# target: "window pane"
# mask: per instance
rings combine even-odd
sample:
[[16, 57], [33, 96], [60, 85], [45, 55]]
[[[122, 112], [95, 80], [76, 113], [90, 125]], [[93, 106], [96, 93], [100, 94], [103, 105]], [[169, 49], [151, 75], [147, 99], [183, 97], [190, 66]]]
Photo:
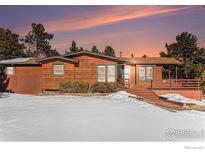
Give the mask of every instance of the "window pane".
[[64, 65], [60, 64], [56, 64], [54, 65], [53, 66], [53, 74], [56, 75], [64, 75]]
[[130, 79], [130, 66], [125, 66], [124, 73], [124, 78], [126, 79]]
[[153, 80], [153, 67], [146, 67], [146, 79], [149, 80]]
[[6, 67], [6, 74], [9, 75], [14, 75], [15, 73], [15, 68], [13, 67]]
[[145, 75], [145, 67], [139, 67], [139, 80], [141, 81], [145, 81], [146, 80]]
[[97, 71], [98, 75], [97, 81], [100, 82], [105, 82], [105, 66], [98, 66], [97, 69], [98, 73]]
[[116, 72], [115, 74], [116, 69], [115, 71], [115, 66], [111, 65], [108, 65], [107, 70], [107, 81], [110, 82], [115, 82], [116, 77], [115, 76]]

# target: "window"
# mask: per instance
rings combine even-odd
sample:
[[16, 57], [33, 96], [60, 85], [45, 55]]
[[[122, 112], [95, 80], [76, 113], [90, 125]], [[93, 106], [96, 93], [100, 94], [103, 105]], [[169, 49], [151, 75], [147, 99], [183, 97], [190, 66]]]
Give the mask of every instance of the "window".
[[116, 80], [116, 66], [114, 65], [97, 65], [97, 81], [100, 82], [115, 82]]
[[6, 75], [14, 75], [15, 73], [15, 68], [13, 67], [6, 67], [5, 72]]
[[153, 67], [152, 66], [150, 67], [146, 67], [146, 80], [153, 80]]
[[115, 82], [116, 76], [115, 77], [116, 73], [115, 65], [108, 65], [107, 68], [107, 81], [110, 82]]
[[106, 78], [105, 79], [106, 73], [105, 75], [106, 69], [105, 71], [105, 66], [98, 66], [97, 69], [97, 73], [98, 73], [97, 77], [97, 81], [100, 82], [105, 82]]
[[124, 78], [126, 79], [130, 79], [130, 66], [125, 66], [124, 69]]
[[139, 66], [138, 72], [139, 74], [139, 81], [148, 81], [153, 80], [153, 73], [154, 71], [153, 66]]
[[64, 65], [62, 64], [53, 64], [53, 69], [52, 67], [53, 71], [53, 75], [64, 75]]

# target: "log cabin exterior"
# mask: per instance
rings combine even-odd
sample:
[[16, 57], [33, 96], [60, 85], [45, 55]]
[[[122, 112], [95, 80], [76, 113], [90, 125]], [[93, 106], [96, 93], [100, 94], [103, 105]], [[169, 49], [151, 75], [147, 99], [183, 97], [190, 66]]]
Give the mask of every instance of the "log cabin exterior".
[[41, 59], [29, 58], [19, 58], [17, 59], [0, 61], [0, 65], [4, 65], [7, 69], [6, 74], [6, 79], [3, 81], [6, 85], [5, 91], [26, 94], [38, 94], [45, 90], [58, 90], [59, 85], [61, 81], [72, 81], [74, 80], [86, 82], [90, 84], [97, 82], [123, 82], [127, 88], [137, 87], [140, 88], [145, 88], [154, 90], [157, 94], [172, 93], [178, 93], [190, 98], [201, 99], [201, 90], [199, 87], [199, 82], [191, 82], [193, 85], [183, 86], [190, 82], [181, 82], [180, 79], [162, 79], [162, 65], [180, 65], [180, 62], [173, 58], [150, 57], [138, 58], [121, 58], [108, 56], [101, 54], [93, 53], [84, 51], [82, 52], [72, 53], [67, 55], [48, 58]]

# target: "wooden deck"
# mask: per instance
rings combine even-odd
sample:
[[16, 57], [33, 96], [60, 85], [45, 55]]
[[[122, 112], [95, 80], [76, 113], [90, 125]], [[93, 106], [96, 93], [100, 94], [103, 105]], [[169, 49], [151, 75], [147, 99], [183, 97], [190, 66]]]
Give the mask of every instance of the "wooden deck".
[[142, 88], [135, 88], [137, 87], [133, 88], [127, 89], [128, 92], [135, 95], [140, 96], [145, 100], [145, 101], [160, 107], [166, 109], [170, 111], [183, 110], [184, 110], [183, 105], [179, 103], [176, 103], [161, 99], [159, 96], [157, 96], [155, 92], [151, 90]]
[[150, 84], [150, 89], [163, 89], [168, 90], [166, 89], [172, 90], [172, 89], [174, 90], [179, 89], [186, 90], [190, 89], [191, 90], [199, 90], [201, 89], [200, 84], [201, 84], [201, 80], [199, 79], [165, 79], [161, 80], [156, 80], [152, 81], [151, 79]]

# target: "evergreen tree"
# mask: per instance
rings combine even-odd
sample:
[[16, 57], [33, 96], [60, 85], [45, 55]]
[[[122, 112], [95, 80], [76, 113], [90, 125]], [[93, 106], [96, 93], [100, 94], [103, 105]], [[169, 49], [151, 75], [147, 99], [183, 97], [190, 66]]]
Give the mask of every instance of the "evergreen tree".
[[80, 52], [84, 51], [83, 47], [80, 47], [79, 52]]
[[96, 53], [100, 53], [96, 46], [93, 46], [91, 50], [91, 52]]
[[25, 52], [24, 54], [23, 49], [26, 47], [21, 43], [20, 42], [19, 35], [12, 32], [11, 30], [7, 29], [0, 28], [0, 60], [10, 59], [22, 57], [25, 57]]
[[106, 46], [105, 49], [104, 54], [106, 55], [115, 57], [115, 50], [110, 46]]
[[44, 26], [41, 24], [32, 23], [32, 30], [27, 34], [23, 40], [27, 45], [28, 47], [28, 53], [34, 57], [38, 57], [39, 55], [43, 55], [45, 57], [49, 57], [53, 55], [59, 55], [59, 53], [55, 50], [52, 49], [50, 44], [49, 41], [53, 39], [53, 34], [50, 34], [46, 32]]
[[71, 45], [70, 50], [71, 53], [75, 53], [79, 51], [78, 46], [77, 48], [77, 43], [73, 40]]
[[47, 56], [47, 57], [60, 56], [59, 52], [55, 49], [51, 49], [45, 52]]
[[[200, 63], [205, 60], [205, 53], [203, 48], [200, 49], [197, 45], [197, 38], [196, 36], [192, 34], [187, 32], [184, 32], [179, 35], [176, 36], [176, 41], [175, 43], [167, 44], [166, 42], [165, 46], [167, 51], [165, 52], [161, 52], [160, 55], [162, 57], [173, 57], [177, 59], [182, 62], [183, 65], [179, 68], [179, 75], [184, 76], [185, 75], [186, 78], [194, 77], [198, 76], [194, 73], [193, 75], [192, 67], [195, 63], [196, 64]], [[182, 70], [184, 73], [184, 75], [183, 75]]]

